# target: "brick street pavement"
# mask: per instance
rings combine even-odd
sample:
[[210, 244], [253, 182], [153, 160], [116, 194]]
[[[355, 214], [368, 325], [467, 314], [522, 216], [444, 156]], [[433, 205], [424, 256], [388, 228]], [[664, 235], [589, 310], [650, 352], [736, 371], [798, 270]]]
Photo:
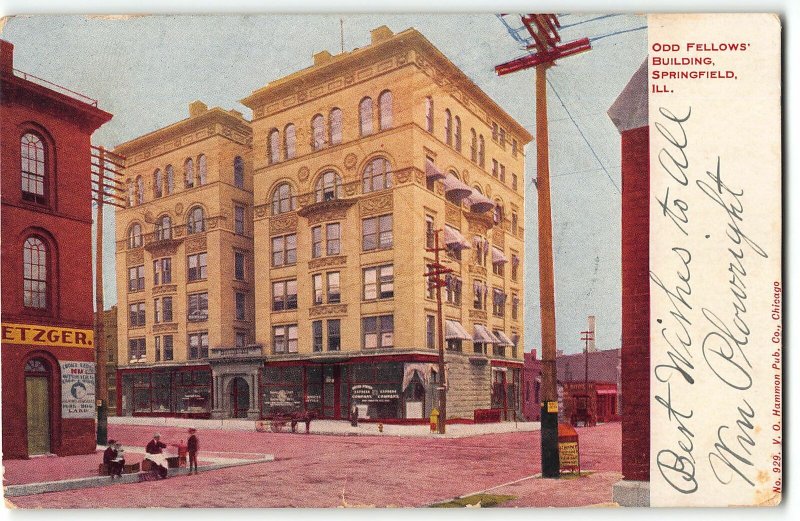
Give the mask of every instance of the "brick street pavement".
[[[506, 433], [455, 439], [410, 438], [362, 436], [326, 436], [310, 434], [202, 431], [201, 450], [235, 453], [271, 453], [277, 461], [212, 471], [195, 476], [181, 476], [162, 481], [118, 485], [118, 493], [109, 493], [108, 487], [11, 498], [7, 500], [20, 507], [71, 508], [102, 507], [306, 507], [365, 506], [422, 506], [499, 486], [539, 473], [539, 432]], [[605, 503], [611, 501], [611, 485], [618, 479], [621, 468], [621, 430], [619, 422], [588, 428], [579, 428], [583, 469], [599, 471], [588, 478], [558, 481], [531, 479], [496, 489], [494, 493], [510, 493], [519, 497], [507, 506], [573, 506]], [[109, 435], [127, 445], [141, 445], [149, 439], [153, 428], [145, 426], [113, 425]], [[185, 429], [165, 427], [159, 429], [165, 442], [177, 441], [185, 436]]]

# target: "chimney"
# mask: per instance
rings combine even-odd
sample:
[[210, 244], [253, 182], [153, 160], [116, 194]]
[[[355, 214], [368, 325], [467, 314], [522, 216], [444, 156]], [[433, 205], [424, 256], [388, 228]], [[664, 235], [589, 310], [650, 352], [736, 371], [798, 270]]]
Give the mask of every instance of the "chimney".
[[331, 52], [324, 50], [313, 54], [313, 59], [314, 65], [321, 65], [330, 61], [332, 57]]
[[387, 25], [383, 25], [370, 31], [371, 37], [371, 43], [374, 44], [387, 40], [394, 35], [393, 31], [386, 26]]
[[201, 101], [197, 100], [189, 104], [189, 117], [195, 117], [204, 113], [207, 112], [208, 108], [206, 104]]
[[0, 69], [2, 72], [11, 74], [13, 71], [13, 53], [14, 45], [6, 40], [0, 40]]

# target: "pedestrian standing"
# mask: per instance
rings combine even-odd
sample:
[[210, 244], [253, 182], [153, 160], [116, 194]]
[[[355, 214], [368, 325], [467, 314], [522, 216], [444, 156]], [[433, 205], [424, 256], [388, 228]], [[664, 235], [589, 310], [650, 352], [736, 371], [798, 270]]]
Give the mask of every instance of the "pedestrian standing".
[[353, 407], [351, 411], [351, 426], [356, 427], [358, 427], [359, 411], [357, 405], [353, 405]]
[[189, 458], [189, 474], [192, 475], [192, 469], [194, 469], [194, 473], [198, 474], [197, 455], [199, 448], [199, 441], [196, 429], [193, 427], [188, 429], [190, 435], [187, 441], [187, 447]]

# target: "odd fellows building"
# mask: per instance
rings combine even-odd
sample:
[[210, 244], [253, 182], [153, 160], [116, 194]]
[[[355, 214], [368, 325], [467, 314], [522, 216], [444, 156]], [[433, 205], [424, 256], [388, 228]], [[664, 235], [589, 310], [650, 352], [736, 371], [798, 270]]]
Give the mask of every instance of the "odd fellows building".
[[325, 418], [345, 418], [354, 406], [362, 419], [419, 421], [430, 414], [442, 376], [437, 373], [436, 299], [423, 276], [433, 258], [434, 230], [439, 230], [447, 264], [453, 271], [443, 289], [449, 419], [510, 419], [519, 416], [522, 360], [522, 289], [524, 146], [532, 136], [415, 29], [395, 34], [385, 26], [372, 30], [370, 46], [333, 56], [325, 50], [314, 55], [314, 65], [261, 87], [241, 102], [252, 109], [256, 344], [260, 344], [265, 360], [260, 380], [254, 372], [242, 381], [260, 383], [258, 410], [264, 417], [282, 411], [312, 411]]
[[[210, 417], [215, 411], [219, 416], [257, 416], [257, 401], [253, 393], [257, 386], [256, 378], [234, 382], [234, 395], [241, 397], [232, 403], [222, 396], [223, 382], [212, 382], [212, 363], [218, 351], [244, 349], [253, 341], [252, 175], [250, 169], [251, 132], [249, 123], [238, 112], [212, 108], [196, 101], [190, 105], [188, 118], [118, 146], [114, 151], [126, 157], [127, 206], [116, 211], [116, 263], [118, 306], [117, 415]], [[217, 410], [228, 404], [228, 410]]]
[[2, 449], [4, 458], [23, 458], [44, 454], [69, 455], [94, 453], [96, 447], [94, 378], [92, 246], [91, 134], [113, 116], [97, 107], [96, 101], [13, 68], [13, 44], [0, 40], [0, 74], [2, 106], [0, 110], [2, 182], [2, 259], [0, 271], [2, 278]]

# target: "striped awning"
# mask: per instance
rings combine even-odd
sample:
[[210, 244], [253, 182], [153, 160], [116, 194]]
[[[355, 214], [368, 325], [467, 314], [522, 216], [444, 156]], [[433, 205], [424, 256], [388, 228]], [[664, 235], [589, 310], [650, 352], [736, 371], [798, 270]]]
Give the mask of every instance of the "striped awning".
[[488, 198], [475, 189], [472, 189], [472, 193], [465, 200], [471, 211], [477, 213], [484, 213], [494, 209], [494, 203]]
[[472, 340], [473, 338], [463, 327], [458, 321], [449, 319], [445, 321], [445, 339], [450, 340], [456, 339], [463, 340]]
[[479, 324], [474, 324], [474, 334], [472, 340], [477, 343], [498, 344], [501, 342], [484, 326]]
[[462, 182], [452, 174], [448, 173], [443, 181], [446, 194], [454, 200], [459, 202], [473, 193], [472, 188]]
[[445, 179], [446, 175], [437, 169], [435, 165], [432, 162], [428, 161], [426, 163], [426, 175], [427, 179], [432, 180], [436, 180]]
[[492, 264], [501, 264], [509, 262], [507, 258], [504, 254], [503, 251], [493, 245], [492, 250]]
[[469, 241], [467, 241], [459, 231], [449, 225], [445, 225], [444, 232], [444, 236], [445, 244], [449, 247], [455, 249], [460, 250], [471, 247]]
[[496, 335], [499, 339], [501, 341], [499, 345], [502, 346], [506, 346], [511, 347], [515, 345], [515, 344], [512, 339], [509, 338], [504, 332], [500, 331], [498, 331]]

